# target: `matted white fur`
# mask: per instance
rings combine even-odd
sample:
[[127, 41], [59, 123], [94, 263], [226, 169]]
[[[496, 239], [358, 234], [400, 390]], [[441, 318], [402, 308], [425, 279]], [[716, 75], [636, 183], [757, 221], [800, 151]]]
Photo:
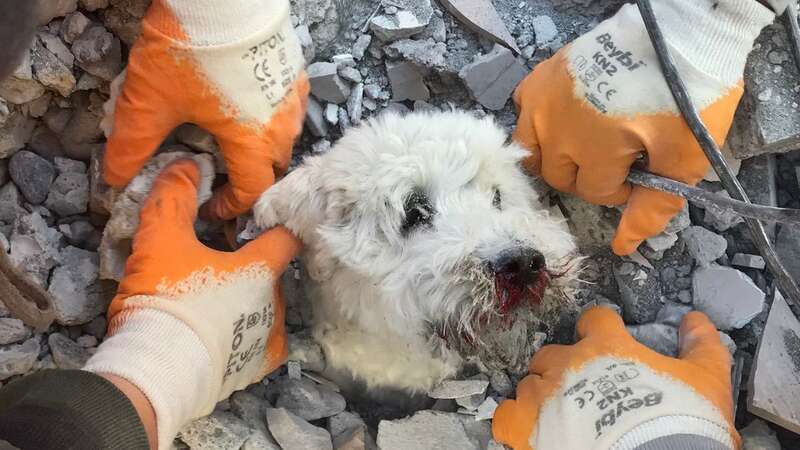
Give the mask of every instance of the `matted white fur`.
[[[564, 224], [553, 218], [540, 204], [529, 177], [521, 170], [520, 161], [527, 153], [514, 143], [507, 143], [506, 133], [489, 118], [478, 119], [462, 111], [402, 116], [386, 114], [357, 128], [350, 129], [328, 154], [306, 158], [303, 164], [263, 194], [254, 208], [256, 220], [263, 228], [283, 223], [305, 242], [304, 260], [313, 281], [314, 335], [324, 349], [330, 373], [348, 373], [371, 388], [384, 387], [423, 392], [444, 378], [457, 374], [466, 358], [451, 342], [465, 336], [478, 343], [482, 331], [474, 328], [475, 318], [497, 316], [497, 302], [493, 275], [487, 273], [487, 264], [506, 251], [527, 247], [543, 253], [550, 272], [568, 274], [550, 285], [544, 300], [553, 300], [560, 286], [575, 278], [570, 270], [575, 257], [576, 245]], [[413, 192], [423, 193], [433, 209], [429, 225], [403, 232], [404, 205]]]

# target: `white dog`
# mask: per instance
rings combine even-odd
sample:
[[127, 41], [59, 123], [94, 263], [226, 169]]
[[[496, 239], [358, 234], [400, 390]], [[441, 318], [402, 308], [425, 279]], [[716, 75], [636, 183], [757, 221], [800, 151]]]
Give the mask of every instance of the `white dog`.
[[525, 368], [532, 353], [529, 343], [548, 313], [567, 300], [562, 289], [575, 278], [576, 246], [565, 225], [549, 216], [519, 164], [526, 152], [515, 144], [506, 143], [506, 135], [490, 118], [478, 119], [462, 111], [431, 114], [384, 115], [346, 133], [328, 154], [313, 156], [262, 195], [254, 209], [257, 223], [265, 228], [283, 223], [305, 242], [304, 261], [313, 282], [309, 297], [313, 305], [314, 336], [325, 352], [329, 375], [341, 384], [343, 374], [372, 389], [398, 388], [407, 392], [426, 392], [439, 381], [456, 375], [466, 362], [476, 362], [486, 368]]

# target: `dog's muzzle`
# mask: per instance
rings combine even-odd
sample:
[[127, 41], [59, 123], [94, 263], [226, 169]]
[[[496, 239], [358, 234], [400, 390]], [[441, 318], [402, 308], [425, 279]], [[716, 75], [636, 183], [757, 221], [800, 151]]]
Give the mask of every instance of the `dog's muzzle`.
[[535, 304], [541, 303], [550, 278], [547, 269], [545, 256], [535, 249], [527, 247], [505, 250], [493, 261], [489, 262], [488, 267], [494, 277], [496, 294], [499, 303], [498, 308], [501, 314], [507, 313], [525, 300], [529, 300]]

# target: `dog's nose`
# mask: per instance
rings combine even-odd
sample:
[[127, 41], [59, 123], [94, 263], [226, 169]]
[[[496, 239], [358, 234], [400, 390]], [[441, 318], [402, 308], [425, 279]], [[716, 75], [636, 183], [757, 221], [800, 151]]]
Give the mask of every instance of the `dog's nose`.
[[546, 261], [544, 256], [539, 251], [529, 248], [524, 248], [507, 251], [502, 254], [493, 262], [492, 267], [496, 275], [500, 275], [514, 279], [523, 284], [533, 283], [536, 279], [538, 272], [546, 267]]

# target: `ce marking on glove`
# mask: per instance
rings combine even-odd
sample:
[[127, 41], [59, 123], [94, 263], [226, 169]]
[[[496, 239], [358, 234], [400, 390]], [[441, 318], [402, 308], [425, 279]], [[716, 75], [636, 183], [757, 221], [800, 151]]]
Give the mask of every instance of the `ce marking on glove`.
[[617, 93], [617, 89], [609, 88], [610, 84], [606, 81], [602, 81], [597, 84], [596, 89], [600, 94], [605, 96], [606, 100], [610, 101], [612, 96]]

